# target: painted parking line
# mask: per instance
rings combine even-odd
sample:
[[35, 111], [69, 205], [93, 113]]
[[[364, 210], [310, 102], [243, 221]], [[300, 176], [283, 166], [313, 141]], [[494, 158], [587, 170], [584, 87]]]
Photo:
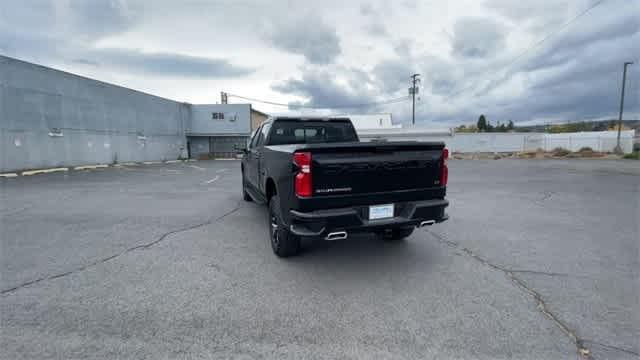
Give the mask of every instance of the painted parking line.
[[206, 169], [195, 165], [189, 165], [190, 167], [203, 171]]
[[59, 172], [65, 172], [69, 170], [68, 168], [51, 168], [49, 169], [43, 169], [27, 171], [22, 172], [23, 177], [24, 176], [28, 176], [38, 174], [48, 173]]
[[216, 170], [217, 173], [224, 172], [228, 170], [229, 169], [224, 168], [222, 169], [220, 169]]
[[100, 164], [98, 165], [92, 165], [78, 166], [74, 167], [74, 170], [84, 170], [102, 168], [106, 168], [109, 166], [105, 164]]
[[182, 161], [180, 160], [168, 160], [170, 161], [165, 161], [165, 163], [177, 163]]
[[211, 179], [204, 182], [206, 184], [210, 184], [218, 180], [219, 178], [219, 176], [215, 176], [215, 177]]
[[4, 174], [0, 174], [0, 177], [5, 178], [11, 178], [16, 177], [19, 175], [16, 173], [2, 173]]

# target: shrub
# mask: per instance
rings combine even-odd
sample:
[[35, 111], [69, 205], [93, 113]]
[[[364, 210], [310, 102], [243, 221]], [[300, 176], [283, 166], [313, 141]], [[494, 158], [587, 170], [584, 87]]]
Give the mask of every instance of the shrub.
[[571, 153], [570, 151], [566, 149], [561, 147], [558, 147], [552, 150], [552, 152], [553, 156], [562, 157], [566, 156]]
[[629, 154], [625, 154], [624, 157], [626, 159], [640, 160], [640, 151], [637, 150]]
[[633, 146], [633, 150], [634, 152], [639, 151], [640, 151], [640, 142], [636, 143], [634, 143]]
[[578, 152], [582, 153], [585, 152], [593, 152], [593, 149], [590, 147], [584, 147], [580, 148]]

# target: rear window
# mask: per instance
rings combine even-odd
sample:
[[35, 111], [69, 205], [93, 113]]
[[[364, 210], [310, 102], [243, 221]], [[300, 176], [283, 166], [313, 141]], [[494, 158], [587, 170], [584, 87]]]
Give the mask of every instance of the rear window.
[[274, 121], [271, 133], [268, 141], [269, 145], [298, 144], [345, 142], [351, 142], [358, 141], [355, 130], [350, 122], [344, 121], [334, 122], [324, 121]]

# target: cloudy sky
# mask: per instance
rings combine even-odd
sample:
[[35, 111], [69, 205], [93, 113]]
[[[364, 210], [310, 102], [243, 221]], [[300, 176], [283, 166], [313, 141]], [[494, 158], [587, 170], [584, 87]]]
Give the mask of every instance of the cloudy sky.
[[[362, 1], [326, 0], [321, 2], [276, 0], [7, 0], [0, 2], [0, 54], [10, 56], [181, 101], [204, 104], [219, 101], [219, 91], [283, 103], [334, 108], [326, 110], [303, 109], [304, 113], [342, 113], [391, 112], [395, 122], [410, 122], [411, 106], [409, 101], [373, 106], [362, 105], [406, 96], [411, 73], [419, 73], [423, 76], [415, 115], [419, 124], [439, 126], [474, 122], [482, 112], [493, 122], [513, 120], [517, 123], [548, 122], [617, 117], [623, 61], [640, 61], [640, 0], [606, 0], [567, 26], [569, 21], [599, 1], [595, 0], [468, 0], [453, 1], [427, 0]], [[625, 118], [640, 118], [640, 64], [629, 67]], [[255, 108], [274, 113], [286, 112], [288, 108], [256, 103]], [[230, 96], [229, 102], [246, 102]]]

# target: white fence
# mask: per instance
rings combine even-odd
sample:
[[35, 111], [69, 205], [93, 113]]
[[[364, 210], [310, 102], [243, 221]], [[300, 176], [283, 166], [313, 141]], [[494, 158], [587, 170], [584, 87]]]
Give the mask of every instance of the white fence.
[[[612, 153], [617, 143], [617, 132], [613, 131], [566, 133], [557, 134], [537, 133], [450, 133], [439, 131], [434, 131], [411, 129], [393, 129], [385, 131], [381, 130], [374, 131], [359, 131], [359, 135], [362, 141], [368, 141], [384, 139], [388, 141], [443, 141], [451, 151], [460, 152], [511, 152], [534, 151], [540, 148], [548, 152], [558, 147], [567, 149], [571, 151], [577, 151], [584, 147], [589, 147], [595, 151]], [[633, 147], [634, 129], [621, 132], [621, 147], [625, 153], [630, 153]]]

